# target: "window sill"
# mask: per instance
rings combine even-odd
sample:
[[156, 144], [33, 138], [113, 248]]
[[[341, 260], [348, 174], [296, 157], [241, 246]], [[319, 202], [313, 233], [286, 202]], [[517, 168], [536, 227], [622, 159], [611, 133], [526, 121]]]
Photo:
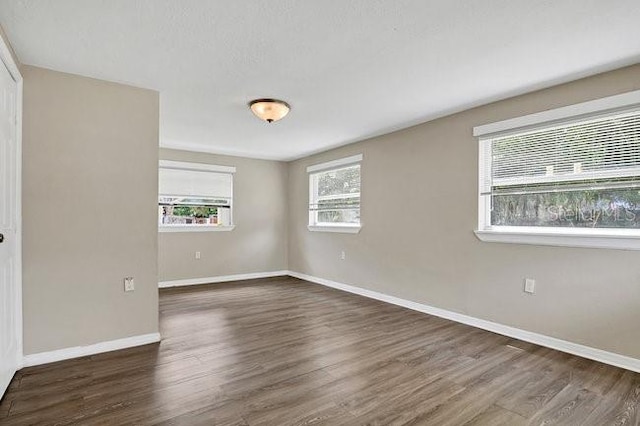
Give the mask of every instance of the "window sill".
[[316, 232], [325, 232], [342, 233], [346, 233], [355, 234], [359, 233], [361, 229], [361, 225], [308, 225], [309, 231]]
[[630, 250], [640, 250], [640, 232], [634, 231], [610, 229], [587, 230], [581, 229], [570, 229], [564, 228], [560, 229], [546, 228], [505, 227], [500, 229], [478, 230], [474, 231], [480, 241], [490, 242], [568, 247], [600, 248]]
[[165, 232], [219, 232], [232, 231], [235, 227], [235, 225], [223, 226], [188, 226], [179, 225], [175, 226], [158, 226], [158, 232], [164, 233]]

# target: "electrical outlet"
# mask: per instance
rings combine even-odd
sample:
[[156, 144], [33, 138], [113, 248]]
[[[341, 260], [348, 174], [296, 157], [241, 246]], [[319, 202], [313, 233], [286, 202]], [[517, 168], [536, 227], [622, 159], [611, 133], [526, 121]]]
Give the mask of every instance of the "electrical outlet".
[[534, 294], [535, 292], [535, 281], [536, 280], [527, 278], [526, 280], [525, 278], [524, 292], [531, 294]]
[[124, 291], [126, 292], [130, 292], [135, 290], [135, 286], [134, 279], [133, 277], [125, 277], [124, 280]]
[[200, 258], [201, 260], [201, 253], [200, 251], [196, 251], [195, 254], [195, 259], [199, 260]]
[[344, 250], [340, 252], [342, 253], [341, 254], [340, 258], [341, 260], [345, 260], [346, 258], [346, 254]]

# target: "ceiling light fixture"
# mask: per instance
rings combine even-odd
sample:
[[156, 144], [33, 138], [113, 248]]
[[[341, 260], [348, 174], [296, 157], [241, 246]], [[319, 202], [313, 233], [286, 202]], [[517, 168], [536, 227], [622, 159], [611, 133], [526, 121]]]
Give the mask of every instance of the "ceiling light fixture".
[[250, 102], [249, 106], [252, 112], [259, 118], [269, 123], [277, 121], [285, 117], [290, 110], [290, 106], [286, 102], [275, 99], [257, 99]]

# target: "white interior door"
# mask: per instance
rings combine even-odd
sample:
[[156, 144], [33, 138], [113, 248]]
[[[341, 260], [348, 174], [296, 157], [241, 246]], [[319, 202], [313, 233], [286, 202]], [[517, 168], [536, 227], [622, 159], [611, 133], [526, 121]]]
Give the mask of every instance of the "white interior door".
[[18, 218], [18, 169], [17, 158], [18, 154], [16, 117], [17, 111], [17, 84], [4, 64], [0, 60], [0, 246], [0, 398], [5, 391], [19, 364], [20, 329], [18, 321], [21, 314], [19, 294], [19, 263], [17, 255], [19, 246]]

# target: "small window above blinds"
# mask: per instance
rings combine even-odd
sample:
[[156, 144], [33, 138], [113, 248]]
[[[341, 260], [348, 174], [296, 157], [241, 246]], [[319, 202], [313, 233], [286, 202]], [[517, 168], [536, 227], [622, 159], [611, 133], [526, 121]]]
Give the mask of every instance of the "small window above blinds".
[[[608, 235], [640, 238], [640, 91], [575, 105], [476, 128], [473, 133], [480, 136], [479, 163], [479, 231], [515, 232], [519, 235], [544, 233], [556, 235], [565, 234], [602, 237]], [[623, 246], [629, 247], [629, 239]], [[596, 246], [616, 247], [601, 244]], [[519, 241], [511, 237], [512, 242]]]

